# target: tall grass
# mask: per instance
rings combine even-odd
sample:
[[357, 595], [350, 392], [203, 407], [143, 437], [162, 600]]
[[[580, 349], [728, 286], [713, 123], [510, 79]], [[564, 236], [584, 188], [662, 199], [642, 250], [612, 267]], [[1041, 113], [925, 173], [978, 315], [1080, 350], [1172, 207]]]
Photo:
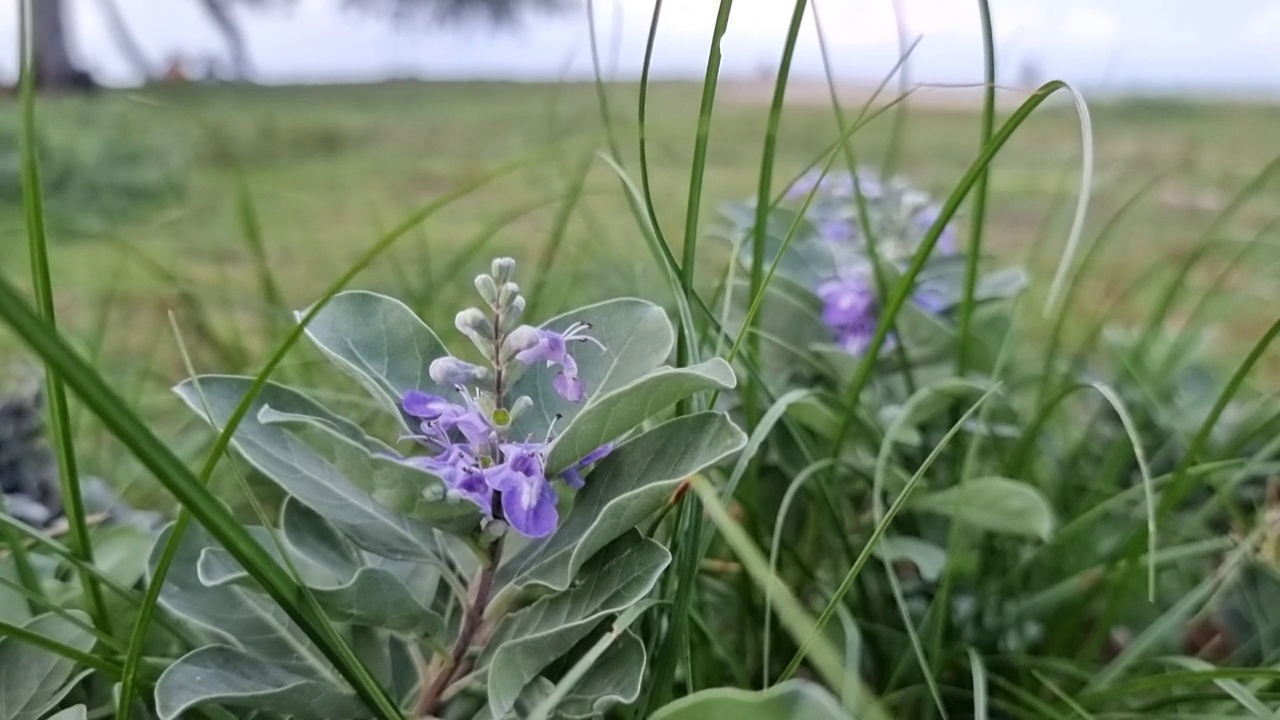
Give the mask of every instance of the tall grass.
[[[679, 251], [660, 223], [647, 125], [653, 112], [651, 74], [663, 3], [655, 3], [638, 92], [635, 183], [592, 35], [605, 152], [600, 162], [610, 166], [679, 322], [676, 365], [687, 366], [712, 353], [730, 360], [745, 381], [738, 394], [701, 396], [677, 409], [726, 408], [747, 426], [748, 452], [708, 477], [691, 477], [649, 529], [676, 557], [656, 596], [660, 609], [643, 617], [623, 616], [571, 667], [533, 714], [544, 718], [626, 626], [637, 624], [649, 655], [641, 701], [616, 716], [644, 718], [672, 699], [724, 684], [765, 689], [797, 676], [815, 677], [859, 717], [1249, 717], [1274, 715], [1280, 688], [1278, 629], [1244, 582], [1276, 583], [1274, 506], [1239, 494], [1276, 469], [1278, 409], [1249, 383], [1280, 329], [1274, 321], [1227, 373], [1210, 365], [1183, 379], [1185, 353], [1207, 326], [1203, 308], [1225, 289], [1217, 277], [1208, 296], [1188, 299], [1187, 277], [1219, 244], [1222, 226], [1266, 187], [1280, 161], [1270, 164], [1229, 203], [1171, 278], [1152, 271], [1134, 286], [1163, 284], [1134, 341], [1109, 356], [1098, 347], [1103, 325], [1087, 328], [1081, 348], [1067, 349], [1067, 328], [1089, 275], [1123, 232], [1122, 219], [1158, 186], [1158, 176], [1122, 204], [1075, 262], [1091, 180], [1088, 113], [1079, 113], [1085, 141], [1083, 190], [1053, 277], [1033, 279], [1049, 288], [1048, 330], [1036, 335], [1020, 300], [982, 301], [978, 289], [997, 196], [989, 178], [1004, 150], [1065, 83], [1047, 82], [1001, 120], [996, 114], [992, 18], [986, 3], [979, 3], [985, 61], [978, 144], [905, 269], [891, 273], [874, 257], [881, 313], [864, 356], [831, 361], [766, 329], [768, 315], [798, 292], [779, 268], [803, 231], [799, 216], [786, 229], [775, 258], [766, 255], [770, 215], [781, 206], [776, 159], [784, 142], [788, 76], [808, 3], [794, 3], [764, 125], [748, 266], [716, 272], [706, 248], [709, 163], [724, 35], [734, 3], [722, 0], [712, 29], [690, 156]], [[36, 101], [29, 71], [22, 87], [24, 196], [35, 303], [28, 302], [10, 280], [0, 278], [0, 317], [46, 363], [51, 415], [70, 533], [67, 546], [6, 519], [3, 541], [14, 559], [18, 581], [6, 584], [36, 610], [63, 608], [46, 594], [31, 557], [50, 553], [75, 568], [99, 642], [89, 654], [3, 621], [0, 634], [63, 656], [121, 686], [113, 711], [129, 717], [156, 677], [155, 637], [185, 643], [181, 628], [158, 609], [160, 592], [182, 536], [194, 520], [222, 544], [315, 644], [378, 718], [405, 716], [290, 569], [271, 557], [212, 489], [233, 434], [267, 381], [279, 372], [307, 373], [286, 361], [310, 319], [380, 257], [453, 203], [544, 157], [527, 158], [478, 174], [390, 226], [330, 282], [297, 325], [269, 324], [280, 336], [256, 370], [254, 385], [194, 471], [58, 326], [34, 139]], [[68, 391], [152, 474], [177, 506], [176, 521], [146, 590], [123, 586], [97, 566], [78, 481]], [[590, 155], [563, 165], [564, 189], [489, 222], [452, 256], [432, 247], [425, 282], [402, 273], [402, 292], [429, 309], [456, 276], [468, 274], [497, 233], [524, 215], [555, 205], [550, 230], [538, 253], [530, 306], [547, 304], [567, 255], [567, 228], [589, 193]], [[967, 202], [971, 214], [962, 293], [944, 357], [923, 357], [901, 344], [881, 352], [907, 322], [913, 292], [942, 235]], [[971, 523], [921, 502], [995, 478], [1044, 500], [1052, 525], [1045, 533], [1001, 532], [994, 517]], [[288, 304], [249, 183], [237, 174], [236, 212], [264, 318], [278, 317]], [[906, 94], [848, 121], [827, 59], [829, 93], [838, 136], [812, 165], [825, 175], [840, 162], [854, 172], [863, 156], [895, 157], [896, 150], [865, 146], [858, 132], [889, 108], [906, 108]], [[1196, 619], [1207, 619], [1231, 647], [1214, 665], [1187, 655], [1182, 643]], [[252, 357], [244, 337], [206, 332], [227, 362]], [[1176, 304], [1191, 299], [1193, 317], [1168, 348], [1160, 343]], [[199, 295], [176, 322], [192, 325], [219, 310]], [[863, 191], [854, 188], [863, 232], [877, 251]], [[112, 601], [129, 607], [127, 630], [109, 621]], [[154, 274], [176, 283], [181, 271], [152, 260]], [[771, 365], [771, 345], [788, 353], [788, 367]], [[1192, 379], [1210, 386], [1188, 402]], [[804, 367], [808, 385], [789, 386]], [[900, 115], [894, 133], [910, 142]], [[1246, 243], [1227, 268], [1248, 258]]]

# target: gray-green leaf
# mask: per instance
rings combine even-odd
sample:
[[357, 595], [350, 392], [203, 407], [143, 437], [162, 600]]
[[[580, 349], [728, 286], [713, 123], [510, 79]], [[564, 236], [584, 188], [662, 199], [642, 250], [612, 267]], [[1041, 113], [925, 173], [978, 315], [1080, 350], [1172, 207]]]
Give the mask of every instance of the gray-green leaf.
[[[276, 413], [317, 417], [336, 428], [348, 439], [363, 434], [354, 424], [334, 414], [301, 393], [278, 384], [268, 382], [235, 432], [232, 444], [252, 464], [289, 493], [330, 521], [360, 546], [383, 556], [420, 559], [433, 558], [431, 530], [427, 525], [390, 510], [344, 474], [336, 456], [326, 457], [292, 435], [283, 425], [261, 422], [258, 415], [268, 406]], [[222, 428], [251, 384], [250, 378], [209, 375], [182, 382], [175, 390], [189, 406], [218, 429]], [[426, 489], [435, 478], [420, 472], [418, 480]], [[348, 447], [334, 444], [334, 452], [344, 452]], [[343, 457], [349, 460], [358, 456], [348, 452]], [[206, 401], [211, 418], [203, 410]]]
[[690, 476], [732, 455], [745, 445], [745, 436], [724, 413], [703, 412], [670, 420], [628, 441], [603, 460], [591, 474], [584, 489], [578, 493], [574, 506], [555, 534], [544, 540], [529, 544], [498, 570], [498, 582], [507, 592], [531, 585], [540, 585], [556, 590], [568, 589], [579, 568], [599, 550], [634, 527], [668, 502], [678, 485]]
[[[318, 602], [332, 619], [419, 636], [434, 635], [444, 631], [444, 618], [426, 605], [435, 595], [439, 582], [438, 570], [430, 564], [389, 559], [366, 553], [358, 553], [322, 518], [290, 497], [282, 513], [282, 533], [294, 566]], [[197, 564], [198, 575], [204, 586], [212, 588], [234, 583], [253, 585], [248, 575], [223, 548], [211, 547], [202, 551]]]
[[624, 631], [602, 656], [595, 662], [569, 695], [557, 707], [556, 714], [561, 717], [579, 719], [603, 717], [605, 712], [613, 706], [633, 703], [639, 696], [647, 659], [643, 642], [629, 629]]
[[495, 632], [494, 638], [477, 663], [488, 668], [488, 690], [490, 710], [495, 717], [502, 717], [513, 708], [522, 691], [550, 664], [569, 651], [608, 617], [629, 607], [647, 595], [670, 560], [670, 554], [659, 544], [632, 531], [609, 545], [584, 566], [579, 574], [581, 582], [569, 590], [543, 598], [526, 608], [505, 618]]
[[701, 691], [666, 705], [650, 716], [649, 720], [769, 720], [854, 720], [826, 690], [808, 681], [792, 680], [760, 692], [728, 688], [718, 688]]
[[[37, 720], [68, 692], [77, 668], [76, 662], [12, 638], [0, 638], [0, 717], [9, 720]], [[24, 625], [25, 629], [59, 643], [84, 652], [89, 652], [95, 643], [92, 633], [60, 616], [50, 613], [35, 617]], [[88, 617], [83, 613], [72, 611], [76, 617], [88, 623]]]
[[[305, 658], [320, 663], [303, 633], [274, 602], [256, 590], [225, 584], [209, 587], [201, 582], [199, 574], [199, 559], [204, 549], [217, 546], [202, 527], [191, 525], [182, 538], [160, 595], [160, 603], [170, 612], [186, 620], [225, 642], [267, 657], [277, 658], [286, 662], [296, 662]], [[171, 526], [160, 533], [152, 549], [148, 569], [149, 578], [172, 530]]]
[[188, 654], [166, 669], [157, 682], [155, 693], [157, 710], [160, 720], [170, 720], [195, 707], [207, 704], [219, 704], [277, 713], [289, 716], [321, 719], [365, 717], [368, 712], [353, 692], [313, 672], [308, 668], [274, 660], [268, 661], [227, 646], [214, 645], [200, 648]]
[[620, 437], [660, 411], [697, 392], [716, 389], [730, 389], [737, 383], [732, 368], [722, 359], [716, 358], [698, 365], [684, 368], [662, 368], [608, 394], [595, 396], [573, 420], [554, 443], [546, 461], [548, 477], [554, 477], [598, 447]]
[[1001, 477], [986, 477], [969, 480], [937, 492], [915, 495], [909, 501], [909, 506], [918, 511], [929, 512], [950, 517], [957, 521], [991, 532], [1036, 537], [1047, 540], [1054, 526], [1053, 512], [1048, 502], [1038, 490], [1028, 484]]
[[69, 708], [65, 709], [47, 717], [45, 720], [87, 720], [87, 706], [80, 704]]
[[[347, 291], [334, 296], [316, 315], [306, 329], [307, 335], [332, 361], [359, 381], [392, 412], [404, 420], [399, 403], [405, 391], [413, 389], [439, 395], [446, 394], [450, 389], [435, 384], [427, 374], [431, 361], [450, 354], [435, 333], [418, 318], [411, 309], [396, 299], [368, 291]], [[296, 313], [299, 321], [305, 313]]]

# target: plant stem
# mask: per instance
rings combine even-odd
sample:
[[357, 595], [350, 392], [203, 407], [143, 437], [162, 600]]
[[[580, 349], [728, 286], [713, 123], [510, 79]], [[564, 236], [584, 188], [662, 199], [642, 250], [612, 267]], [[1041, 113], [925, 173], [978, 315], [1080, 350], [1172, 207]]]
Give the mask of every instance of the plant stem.
[[432, 681], [424, 690], [414, 713], [419, 717], [430, 717], [438, 710], [443, 694], [463, 666], [463, 660], [482, 623], [503, 549], [503, 538], [498, 538], [489, 547], [486, 565], [476, 578], [473, 586], [472, 599], [463, 618], [459, 633], [451, 650], [448, 663], [439, 669]]

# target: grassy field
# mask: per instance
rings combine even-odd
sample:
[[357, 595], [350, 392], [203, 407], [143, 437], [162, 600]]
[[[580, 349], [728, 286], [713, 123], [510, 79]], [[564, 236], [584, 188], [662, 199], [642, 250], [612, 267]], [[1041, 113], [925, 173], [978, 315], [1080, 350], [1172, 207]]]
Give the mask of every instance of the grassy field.
[[[287, 308], [304, 308], [381, 233], [418, 207], [511, 161], [531, 162], [448, 207], [374, 263], [353, 284], [396, 293], [427, 314], [456, 306], [448, 297], [466, 289], [482, 258], [499, 252], [534, 260], [567, 222], [542, 311], [622, 292], [663, 299], [662, 287], [612, 170], [594, 154], [607, 145], [595, 89], [592, 85], [390, 84], [378, 86], [295, 88], [176, 88], [41, 100], [41, 128], [49, 142], [45, 178], [65, 158], [78, 178], [100, 168], [112, 191], [146, 176], [139, 192], [102, 207], [95, 188], [50, 192], [47, 201], [54, 226], [54, 269], [63, 325], [140, 404], [160, 414], [176, 405], [165, 389], [183, 374], [166, 313], [173, 311], [201, 370], [241, 370], [259, 362], [284, 313], [269, 311], [250, 243], [238, 182], [243, 177], [274, 277]], [[1234, 361], [1273, 318], [1275, 254], [1259, 244], [1246, 263], [1229, 264], [1241, 240], [1273, 240], [1280, 199], [1273, 183], [1218, 225], [1214, 220], [1271, 160], [1280, 146], [1274, 106], [1151, 100], [1100, 101], [1091, 108], [1097, 157], [1086, 242], [1138, 188], [1160, 175], [1164, 179], [1126, 218], [1086, 281], [1080, 314], [1114, 312], [1120, 319], [1140, 317], [1153, 292], [1123, 299], [1124, 289], [1149, 268], [1167, 277], [1208, 231], [1227, 244], [1191, 275], [1182, 297], [1192, 301], [1223, 272], [1230, 299], [1213, 308], [1225, 340], [1213, 349]], [[1038, 293], [1047, 285], [1069, 226], [1080, 172], [1080, 134], [1075, 110], [1064, 100], [1040, 111], [1018, 133], [995, 163], [989, 212], [991, 247], [1004, 258], [1030, 264]], [[854, 145], [863, 161], [885, 162], [894, 121], [904, 122], [898, 169], [934, 192], [949, 190], [977, 152], [977, 110], [939, 90], [915, 94], [902, 117], [887, 112], [855, 135]], [[697, 84], [667, 84], [652, 88], [647, 130], [653, 186], [662, 227], [673, 244], [680, 245], [699, 94]], [[728, 85], [716, 110], [705, 193], [708, 203], [754, 194], [769, 94], [753, 87]], [[784, 115], [775, 187], [815, 160], [835, 135], [835, 121], [821, 87], [798, 88]], [[0, 201], [0, 267], [9, 277], [25, 279], [24, 227], [15, 189]], [[636, 175], [636, 86], [610, 86], [607, 91], [613, 130], [630, 172]], [[476, 261], [454, 269], [447, 260], [482, 237], [491, 239]], [[699, 232], [714, 234], [719, 218], [708, 205]], [[1036, 238], [1047, 232], [1046, 252], [1026, 258]], [[585, 168], [585, 190], [575, 203], [570, 189]], [[714, 244], [705, 244], [707, 263], [724, 262]]]

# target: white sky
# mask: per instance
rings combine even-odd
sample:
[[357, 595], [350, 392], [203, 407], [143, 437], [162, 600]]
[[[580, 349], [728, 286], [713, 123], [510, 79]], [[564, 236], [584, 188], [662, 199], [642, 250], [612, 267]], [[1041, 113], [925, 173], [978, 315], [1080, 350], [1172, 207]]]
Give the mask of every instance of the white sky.
[[[1228, 89], [1280, 91], [1280, 0], [992, 0], [1002, 81], [1013, 82], [1022, 61], [1035, 61], [1041, 79], [1055, 77], [1092, 88]], [[586, 14], [578, 12], [553, 19], [534, 18], [515, 31], [393, 29], [379, 20], [341, 10], [342, 0], [297, 0], [291, 10], [240, 11], [259, 81], [277, 82], [378, 79], [388, 77], [544, 79], [590, 76]], [[910, 37], [923, 36], [911, 60], [913, 77], [920, 82], [969, 83], [980, 80], [982, 59], [976, 0], [901, 0]], [[816, 0], [841, 80], [875, 81], [891, 68], [898, 55], [892, 0]], [[225, 50], [196, 0], [116, 0], [155, 64], [174, 54], [225, 57]], [[776, 66], [792, 3], [785, 0], [737, 0], [724, 45], [723, 73], [732, 78]], [[656, 76], [700, 78], [718, 2], [714, 0], [666, 0], [655, 61]], [[607, 63], [621, 79], [638, 75], [653, 0], [597, 0], [597, 24]], [[77, 53], [100, 78], [120, 84], [135, 80], [106, 31], [97, 0], [65, 0], [72, 4]], [[811, 13], [792, 72], [799, 76], [820, 76], [821, 67]], [[12, 75], [16, 2], [8, 2], [0, 15], [0, 74]]]

